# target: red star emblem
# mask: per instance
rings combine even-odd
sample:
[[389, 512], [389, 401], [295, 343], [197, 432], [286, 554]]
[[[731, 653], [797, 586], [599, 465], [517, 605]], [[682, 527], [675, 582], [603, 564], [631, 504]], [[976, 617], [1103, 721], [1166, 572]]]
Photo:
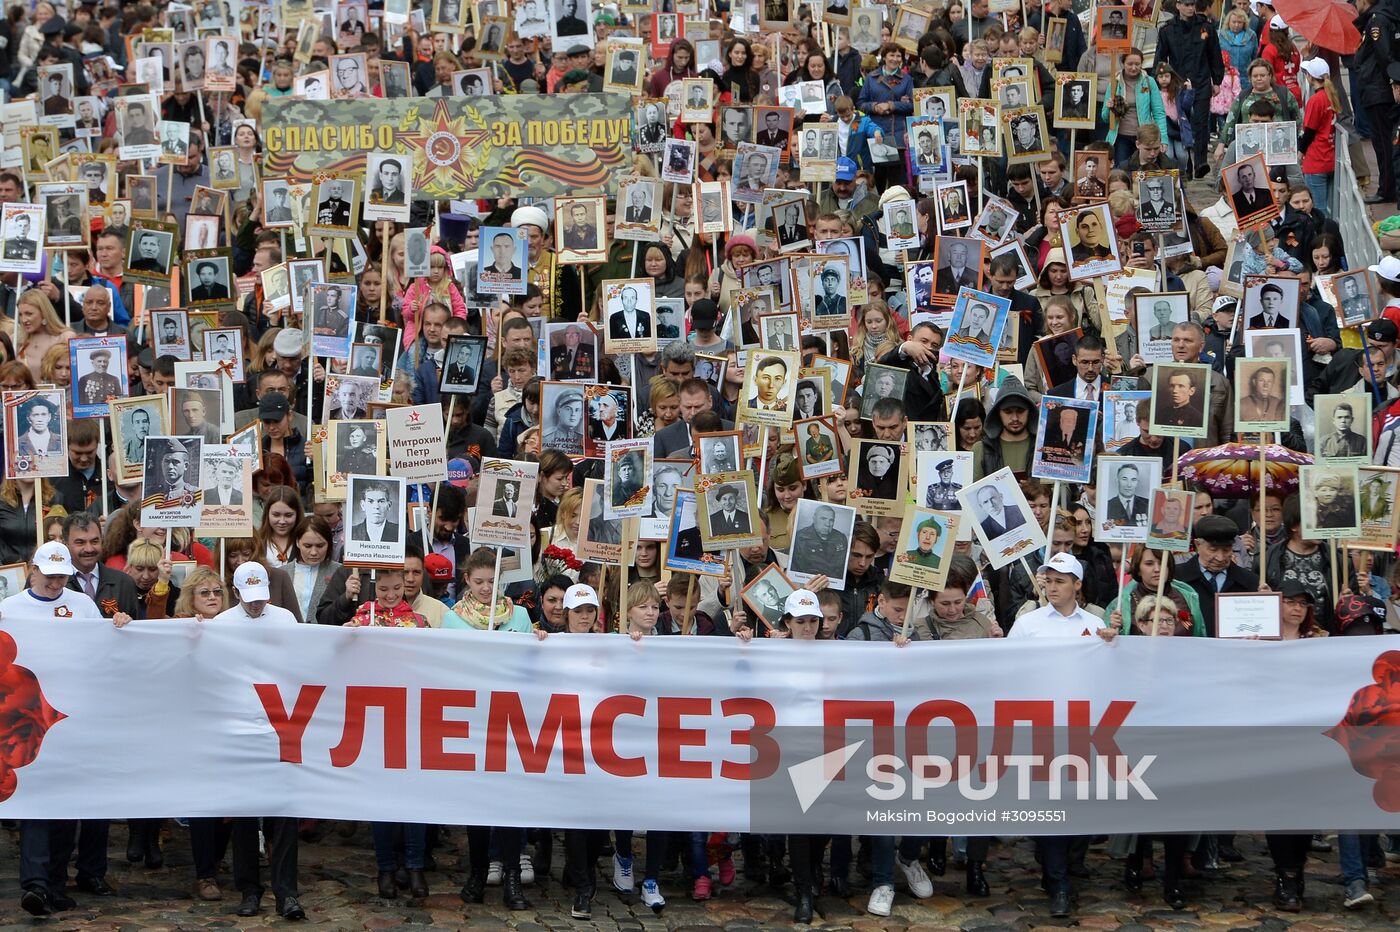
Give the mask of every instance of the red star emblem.
[[438, 99], [429, 112], [423, 107], [411, 109], [401, 122], [395, 134], [395, 142], [423, 154], [416, 168], [418, 189], [431, 196], [449, 196], [452, 192], [474, 188], [486, 153], [490, 147], [490, 132], [483, 121], [468, 123], [475, 111], [472, 107], [465, 108], [466, 116], [455, 118], [450, 116], [446, 99]]
[[415, 410], [410, 412], [408, 419], [408, 422], [412, 424], [416, 424], [420, 422], [421, 418], [420, 414]]

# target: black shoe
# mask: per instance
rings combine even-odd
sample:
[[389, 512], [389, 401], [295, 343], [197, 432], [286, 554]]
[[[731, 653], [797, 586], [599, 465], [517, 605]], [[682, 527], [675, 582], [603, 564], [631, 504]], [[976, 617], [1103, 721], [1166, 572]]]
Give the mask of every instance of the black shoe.
[[423, 869], [409, 869], [408, 874], [410, 895], [415, 898], [426, 898], [429, 894], [429, 890]]
[[258, 915], [260, 911], [261, 894], [249, 891], [243, 894], [241, 901], [236, 911], [237, 915], [244, 917], [249, 917]]
[[591, 920], [592, 916], [591, 911], [591, 898], [587, 891], [581, 891], [575, 894], [570, 916], [575, 919]]
[[502, 885], [504, 905], [510, 910], [517, 911], [530, 909], [530, 904], [523, 892], [520, 872], [518, 867], [512, 870], [508, 869], [504, 872]]
[[1049, 911], [1052, 918], [1068, 918], [1071, 913], [1071, 902], [1069, 893], [1062, 892], [1051, 895]]
[[153, 830], [147, 834], [144, 854], [146, 867], [153, 870], [162, 868], [164, 864], [163, 854], [160, 843], [158, 830]]
[[145, 855], [145, 833], [142, 827], [138, 825], [136, 820], [130, 820], [128, 824], [128, 839], [126, 851], [126, 858], [128, 862], [133, 864], [141, 862]]
[[839, 898], [846, 899], [851, 896], [851, 886], [848, 878], [843, 876], [833, 876], [828, 880], [827, 887], [828, 893]]
[[813, 899], [811, 887], [804, 886], [796, 892], [796, 905], [794, 913], [794, 923], [809, 924], [813, 921]]
[[1210, 173], [1210, 169], [1208, 165], [1201, 165], [1196, 168], [1194, 175], [1197, 180], [1205, 177]]
[[49, 897], [49, 901], [52, 908], [55, 912], [73, 909], [78, 905], [75, 900], [62, 891], [54, 892], [50, 890]]
[[284, 919], [291, 921], [298, 921], [306, 919], [306, 913], [296, 896], [288, 896], [277, 904], [277, 913]]
[[20, 902], [21, 907], [32, 916], [39, 917], [49, 916], [53, 911], [53, 906], [47, 891], [36, 889], [27, 889], [22, 895]]
[[460, 896], [465, 903], [474, 903], [479, 904], [484, 903], [486, 882], [484, 875], [473, 875], [468, 878], [461, 889]]
[[75, 884], [78, 890], [97, 896], [107, 897], [116, 896], [118, 892], [106, 882], [104, 878], [90, 878], [79, 875]]
[[937, 856], [930, 855], [928, 862], [929, 872], [931, 876], [945, 876], [947, 868], [947, 860], [946, 855], [941, 854]]
[[1068, 874], [1072, 877], [1078, 879], [1087, 879], [1092, 876], [1091, 872], [1083, 862], [1071, 863], [1068, 869]]
[[778, 889], [783, 889], [791, 878], [789, 871], [780, 866], [775, 865], [770, 868], [767, 879], [768, 885], [773, 888]]
[[409, 889], [410, 885], [409, 873], [405, 867], [397, 867], [393, 873], [393, 878], [396, 885], [399, 889]]
[[1174, 886], [1164, 888], [1164, 900], [1171, 909], [1176, 910], [1180, 910], [1185, 908], [1187, 902], [1184, 893], [1180, 887]]
[[969, 895], [980, 897], [986, 897], [990, 895], [990, 889], [984, 873], [984, 862], [968, 860], [965, 870], [966, 884], [966, 889]]
[[383, 899], [387, 899], [392, 900], [397, 898], [397, 885], [395, 884], [393, 871], [384, 871], [382, 870], [378, 872], [377, 878], [378, 896]]
[[1220, 860], [1232, 863], [1238, 863], [1243, 861], [1244, 857], [1233, 844], [1227, 843], [1222, 843], [1218, 845], [1217, 853]]
[[438, 865], [433, 855], [429, 853], [424, 855], [424, 865], [423, 870], [434, 872], [438, 870]]
[[1126, 889], [1135, 894], [1143, 892], [1143, 883], [1140, 869], [1125, 866], [1123, 876], [1123, 882]]
[[1302, 900], [1297, 873], [1279, 872], [1276, 876], [1275, 890], [1273, 900], [1277, 910], [1287, 912], [1300, 912], [1302, 908]]

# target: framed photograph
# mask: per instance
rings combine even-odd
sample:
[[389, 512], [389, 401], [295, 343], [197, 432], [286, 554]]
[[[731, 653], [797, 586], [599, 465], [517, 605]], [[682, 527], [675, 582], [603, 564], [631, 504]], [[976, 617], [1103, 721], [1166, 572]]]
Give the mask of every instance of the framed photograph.
[[348, 358], [358, 292], [355, 286], [323, 283], [313, 283], [308, 288], [306, 300], [310, 302], [310, 314], [307, 324], [311, 332], [311, 355], [325, 357]]
[[1011, 304], [1010, 300], [965, 287], [959, 293], [948, 331], [948, 337], [943, 349], [943, 355], [988, 368], [996, 366], [997, 350], [1001, 345], [1007, 326]]
[[800, 128], [801, 138], [800, 180], [804, 182], [831, 183], [835, 181], [836, 163], [839, 147], [838, 130], [835, 124], [807, 123]]
[[64, 392], [60, 389], [42, 389], [37, 391], [4, 391], [3, 396], [5, 423], [6, 478], [13, 479], [55, 478], [67, 475], [67, 448]]
[[626, 386], [589, 384], [583, 386], [585, 407], [586, 429], [583, 440], [583, 455], [590, 457], [603, 457], [605, 452], [604, 443], [631, 438], [633, 414], [631, 389]]
[[706, 383], [714, 391], [719, 391], [723, 385], [725, 376], [728, 369], [728, 357], [697, 352], [695, 366], [695, 377]]
[[1078, 375], [1073, 360], [1073, 354], [1083, 333], [1082, 328], [1076, 328], [1059, 334], [1045, 337], [1032, 344], [1032, 350], [1044, 376], [1044, 385], [1051, 387], [1057, 386], [1074, 379]]
[[[675, 506], [671, 519], [666, 545], [663, 549], [664, 554], [663, 565], [668, 571], [716, 577], [728, 575], [727, 561], [706, 553], [703, 547], [698, 523], [697, 494], [693, 489], [681, 489], [676, 492]], [[597, 480], [585, 480], [586, 484]]]
[[1253, 638], [1275, 640], [1280, 638], [1281, 595], [1275, 592], [1254, 593], [1216, 593], [1216, 637], [1221, 638]]
[[1350, 540], [1360, 535], [1360, 522], [1357, 505], [1357, 494], [1359, 475], [1357, 466], [1329, 463], [1325, 465], [1304, 465], [1299, 467], [1300, 479], [1299, 495], [1302, 514], [1302, 536], [1306, 539]]
[[1225, 183], [1226, 193], [1239, 230], [1246, 231], [1271, 221], [1278, 216], [1280, 209], [1275, 203], [1268, 182], [1268, 174], [1263, 153], [1259, 153], [1222, 168], [1221, 173]]
[[1095, 504], [1095, 539], [1104, 541], [1129, 542], [1141, 542], [1147, 540], [1150, 504], [1149, 495], [1162, 484], [1163, 462], [1157, 457], [1101, 456], [1098, 461], [1097, 482], [1098, 493]]
[[348, 567], [385, 568], [402, 567], [405, 558], [406, 528], [403, 520], [407, 507], [407, 493], [405, 479], [386, 476], [349, 474], [347, 478], [347, 508], [345, 523], [348, 531], [345, 535], [342, 563]]
[[1045, 395], [1039, 407], [1036, 446], [1032, 457], [1031, 473], [1033, 477], [1045, 480], [1086, 484], [1091, 480], [1094, 442], [1098, 435], [1099, 402]]
[[325, 258], [313, 258], [311, 259], [292, 259], [287, 262], [291, 280], [291, 308], [296, 315], [305, 315], [305, 300], [311, 285], [327, 281]]
[[[480, 38], [476, 49], [477, 55], [482, 59], [489, 62], [500, 62], [504, 57], [506, 44], [511, 22], [502, 16], [478, 16], [476, 30]], [[494, 87], [488, 80], [486, 84], [487, 93], [491, 93]], [[623, 77], [620, 70], [618, 77]], [[617, 89], [625, 89], [621, 85]]]
[[[973, 481], [973, 462], [971, 453], [962, 451], [921, 451], [915, 453], [915, 475], [914, 502], [922, 507], [945, 512], [960, 512], [964, 510], [957, 494]], [[971, 540], [971, 530], [965, 523], [959, 530], [959, 539]]]
[[231, 263], [227, 250], [212, 249], [199, 251], [184, 251], [184, 279], [186, 283], [188, 304], [193, 308], [206, 306], [231, 305], [233, 293]]
[[682, 102], [681, 121], [687, 123], [711, 123], [714, 115], [714, 84], [709, 78], [682, 78]]
[[580, 264], [601, 262], [605, 260], [608, 246], [604, 233], [604, 200], [601, 196], [559, 198], [555, 199], [555, 244], [558, 262], [562, 264]]
[[529, 548], [531, 538], [530, 519], [534, 509], [538, 476], [538, 464], [486, 457], [482, 460], [481, 481], [471, 525], [471, 535], [474, 546]]
[[603, 282], [603, 311], [607, 316], [607, 328], [605, 332], [605, 351], [609, 353], [654, 353], [657, 348], [654, 295], [656, 283], [650, 278], [610, 280]]
[[881, 517], [901, 514], [908, 482], [909, 463], [905, 456], [902, 443], [865, 439], [854, 439], [849, 453], [848, 480], [848, 500], [854, 504], [860, 513]]
[[1006, 242], [990, 251], [989, 259], [994, 260], [1003, 256], [1009, 256], [1015, 260], [1018, 266], [1018, 276], [1013, 287], [1020, 289], [1027, 289], [1032, 287], [1036, 280], [1032, 265], [1026, 256], [1020, 240], [1014, 237]]
[[794, 421], [820, 416], [825, 412], [825, 399], [830, 397], [830, 373], [824, 370], [808, 368], [800, 371], [795, 404]]
[[657, 179], [631, 177], [620, 182], [617, 200], [619, 213], [615, 218], [614, 239], [652, 242], [660, 239], [660, 226], [663, 207], [661, 182]]
[[311, 199], [316, 208], [306, 231], [311, 236], [352, 238], [356, 235], [358, 227], [360, 200], [357, 195], [359, 180], [357, 176], [339, 173], [328, 173], [313, 183]]
[[1054, 126], [1061, 129], [1093, 129], [1098, 115], [1096, 101], [1097, 74], [1093, 72], [1057, 72], [1055, 78]]
[[940, 231], [961, 229], [971, 226], [972, 222], [971, 208], [968, 197], [968, 186], [966, 180], [938, 186], [935, 191], [935, 202], [939, 227]]
[[1182, 221], [1182, 214], [1178, 201], [1178, 172], [1173, 171], [1135, 172], [1133, 177], [1138, 203], [1136, 215], [1141, 226], [1151, 232], [1161, 233], [1171, 231], [1179, 227]]
[[1000, 103], [997, 99], [981, 98], [963, 98], [958, 101], [958, 109], [961, 140], [960, 152], [964, 157], [997, 157], [1001, 155], [1000, 125]]
[[143, 498], [140, 518], [142, 526], [163, 527], [197, 526], [201, 509], [202, 497], [199, 476], [204, 440], [197, 436], [153, 436], [146, 439], [143, 475]]
[[1083, 149], [1072, 152], [1073, 192], [1073, 202], [1077, 204], [1104, 200], [1107, 195], [1108, 174], [1112, 166], [1111, 153], [1097, 149]]
[[909, 156], [913, 170], [919, 175], [929, 177], [942, 176], [947, 173], [948, 150], [944, 140], [942, 122], [922, 117], [908, 117], [907, 136], [911, 141]]
[[794, 421], [794, 430], [797, 442], [799, 473], [804, 482], [844, 473], [843, 450], [835, 417], [829, 415]]
[[39, 245], [44, 241], [45, 229], [45, 210], [43, 205], [15, 203], [6, 203], [0, 209], [0, 271], [33, 274], [40, 272], [45, 258]]
[[776, 313], [757, 316], [755, 321], [759, 334], [761, 348], [770, 350], [793, 352], [798, 351], [798, 315], [794, 313]]
[[365, 418], [368, 414], [369, 402], [378, 400], [380, 384], [377, 377], [368, 378], [344, 375], [328, 374], [326, 379], [324, 410], [326, 419], [351, 420]]
[[1235, 369], [1236, 389], [1234, 393], [1235, 409], [1235, 427], [1238, 432], [1273, 431], [1289, 430], [1289, 371], [1290, 361], [1286, 358], [1242, 358], [1237, 360]]
[[216, 537], [234, 537], [246, 534], [246, 530], [253, 520], [252, 474], [258, 466], [257, 461], [206, 446], [199, 465], [201, 498], [201, 508], [198, 523], [200, 533]]
[[740, 143], [734, 163], [732, 196], [735, 201], [751, 204], [761, 204], [764, 190], [775, 185], [781, 154], [777, 150], [748, 143]]
[[848, 32], [851, 45], [858, 51], [864, 54], [872, 54], [878, 51], [881, 41], [885, 9], [880, 6], [860, 6], [851, 10], [851, 23]]
[[933, 591], [941, 590], [945, 584], [961, 517], [957, 515], [910, 506], [905, 510], [889, 573], [891, 581]]
[[126, 483], [143, 478], [145, 438], [154, 435], [164, 435], [168, 432], [167, 400], [165, 395], [148, 395], [131, 398], [117, 398], [107, 402], [112, 429], [113, 447], [116, 452], [119, 482]]
[[1040, 549], [1046, 545], [1045, 534], [1032, 512], [1010, 468], [1003, 468], [962, 489], [957, 493], [963, 511], [971, 516], [971, 524], [977, 539], [995, 570], [1032, 551]]
[[907, 423], [906, 440], [915, 454], [925, 452], [947, 452], [950, 446], [951, 422], [919, 421], [911, 421]]
[[890, 397], [903, 400], [905, 393], [905, 387], [910, 373], [908, 369], [875, 363], [867, 366], [863, 377], [860, 411], [860, 417], [865, 420], [871, 419], [874, 407], [881, 398]]
[[580, 540], [576, 542], [576, 553], [580, 559], [620, 566], [622, 555], [622, 519], [606, 517], [605, 508], [607, 492], [601, 479], [584, 479], [580, 524]]
[[[930, 299], [927, 305], [919, 300], [914, 301], [913, 307], [922, 308], [936, 304], [954, 304], [962, 288], [977, 289], [982, 288], [983, 260], [985, 244], [982, 240], [968, 237], [938, 236], [935, 242], [935, 254], [933, 263], [936, 273], [933, 278]], [[913, 268], [919, 268], [921, 264], [913, 263]]]
[[452, 84], [455, 96], [472, 97], [480, 97], [489, 96], [494, 90], [492, 71], [488, 67], [464, 70], [454, 71], [452, 75]]
[[117, 97], [115, 102], [118, 131], [122, 141], [118, 149], [118, 157], [124, 161], [158, 159], [161, 153], [159, 141], [156, 135], [156, 122], [160, 109], [157, 98], [152, 94]]
[[0, 566], [0, 599], [18, 594], [27, 587], [29, 564], [22, 562]]
[[483, 227], [480, 234], [481, 247], [479, 251], [476, 275], [476, 289], [483, 294], [524, 294], [528, 288], [528, 246], [524, 229], [505, 227]]
[[1318, 463], [1369, 465], [1372, 458], [1372, 393], [1358, 393], [1315, 395], [1312, 403], [1316, 414], [1316, 455]]
[[357, 376], [369, 376], [380, 377], [383, 370], [382, 353], [384, 348], [382, 344], [376, 343], [352, 343], [350, 357], [345, 369], [346, 374]]
[[72, 62], [63, 63], [37, 66], [37, 85], [41, 109], [40, 124], [66, 128], [74, 128], [74, 98], [75, 92]]
[[755, 136], [753, 140], [759, 145], [779, 150], [780, 153], [789, 154], [791, 147], [794, 116], [794, 111], [791, 107], [759, 106], [754, 109]]
[[545, 327], [545, 337], [549, 352], [549, 376], [557, 381], [596, 381], [598, 372], [597, 365], [599, 357], [597, 332], [587, 322], [574, 322], [564, 323], [546, 322]]
[[917, 51], [917, 42], [929, 30], [932, 20], [932, 14], [925, 10], [907, 6], [899, 6], [895, 11], [892, 39], [900, 47], [912, 53]]
[[1246, 276], [1244, 280], [1244, 293], [1243, 310], [1247, 328], [1253, 330], [1286, 329], [1298, 327], [1298, 310], [1300, 303], [1300, 282], [1297, 278], [1262, 276]]
[[380, 63], [381, 75], [381, 88], [386, 99], [396, 99], [410, 97], [410, 81], [408, 63], [404, 62], [397, 62], [381, 59]]
[[1095, 24], [1096, 47], [1104, 50], [1124, 53], [1130, 48], [1131, 40], [1130, 20], [1131, 8], [1126, 5], [1120, 6], [1097, 6], [1097, 18]]
[[652, 466], [653, 508], [650, 516], [641, 519], [638, 526], [638, 536], [640, 540], [650, 540], [665, 541], [675, 512], [677, 493], [682, 487], [692, 487], [696, 467], [693, 460], [655, 459]]
[[911, 199], [898, 199], [888, 202], [882, 209], [882, 226], [887, 236], [889, 248], [893, 250], [918, 249], [922, 244], [922, 239], [919, 235], [915, 221], [915, 205]]
[[445, 356], [445, 363], [440, 378], [439, 391], [443, 394], [461, 395], [472, 394], [477, 391], [485, 357], [487, 341], [485, 337], [465, 334], [454, 334], [449, 336]]
[[1189, 297], [1185, 292], [1154, 293], [1146, 292], [1129, 296], [1133, 304], [1139, 344], [1139, 352], [1147, 362], [1168, 362], [1172, 360], [1171, 337], [1176, 325], [1191, 321]]
[[1366, 465], [1358, 468], [1358, 503], [1360, 522], [1360, 537], [1350, 542], [1351, 548], [1357, 548], [1393, 552], [1400, 529], [1400, 511], [1394, 507], [1400, 492], [1400, 469]]
[[1015, 224], [1020, 213], [1008, 202], [993, 195], [987, 195], [984, 204], [973, 225], [970, 236], [982, 240], [992, 246], [996, 246], [1008, 240], [1015, 233]]
[[1247, 123], [1236, 124], [1235, 141], [1236, 154], [1239, 161], [1265, 152], [1267, 124]]
[[845, 589], [850, 542], [857, 516], [856, 508], [801, 498], [793, 510], [791, 523], [792, 539], [787, 577], [799, 585], [804, 585], [818, 576], [826, 576], [830, 581], [829, 587], [841, 591]]
[[800, 587], [790, 581], [777, 564], [770, 563], [745, 585], [742, 595], [747, 611], [770, 630], [776, 629], [784, 613], [786, 598]]
[[1103, 396], [1104, 404], [1102, 424], [1102, 435], [1105, 453], [1114, 453], [1139, 436], [1141, 432], [1138, 424], [1137, 411], [1140, 402], [1151, 400], [1151, 391], [1139, 390], [1121, 390], [1119, 391], [1104, 391]]
[[1184, 552], [1189, 551], [1193, 518], [1192, 504], [1195, 493], [1177, 488], [1159, 488], [1152, 490], [1152, 501], [1146, 543], [1148, 547], [1171, 552]]
[[1014, 106], [1003, 102], [1000, 113], [1003, 127], [1009, 141], [1008, 163], [1039, 162], [1048, 157], [1052, 142], [1046, 127], [1044, 111], [1039, 106]]
[[700, 474], [720, 474], [729, 473], [742, 469], [743, 463], [741, 452], [741, 444], [742, 432], [738, 430], [698, 433], [693, 438]]
[[573, 457], [584, 456], [584, 416], [585, 404], [583, 387], [575, 383], [547, 381], [541, 384], [541, 442], [543, 448], [557, 449]]
[[148, 220], [133, 220], [127, 237], [126, 273], [133, 281], [157, 287], [170, 287], [170, 271], [175, 248], [176, 229], [174, 224]]
[[1048, 65], [1060, 63], [1063, 59], [1067, 29], [1067, 23], [1065, 17], [1044, 17], [1044, 47], [1041, 54], [1043, 62]]
[[770, 226], [780, 251], [786, 252], [801, 249], [810, 245], [806, 208], [808, 200], [805, 195], [794, 198], [783, 198], [770, 205]]
[[154, 220], [157, 216], [157, 192], [156, 185], [157, 179], [153, 176], [126, 176], [126, 189], [132, 218]]
[[1288, 404], [1291, 406], [1305, 404], [1305, 394], [1302, 375], [1302, 341], [1300, 331], [1296, 329], [1281, 329], [1277, 330], [1245, 330], [1244, 335], [1245, 351], [1247, 356], [1268, 358], [1289, 361], [1289, 389]]
[[273, 229], [294, 227], [294, 220], [291, 205], [290, 185], [285, 178], [262, 180], [262, 192], [261, 203], [264, 225]]
[[1123, 267], [1109, 207], [1106, 202], [1060, 212], [1059, 221], [1062, 242], [1067, 245], [1070, 258], [1070, 278], [1079, 281], [1119, 271]]
[[608, 442], [605, 447], [604, 460], [605, 515], [610, 518], [640, 518], [650, 516], [653, 510], [652, 463], [652, 443], [650, 437], [637, 440], [623, 440]]
[[237, 88], [237, 78], [235, 68], [237, 60], [236, 40], [230, 37], [220, 35], [206, 39], [207, 66], [205, 72], [204, 91], [214, 93], [233, 93]]
[[756, 476], [751, 472], [736, 472], [705, 474], [696, 477], [697, 520], [703, 546], [709, 550], [721, 551], [758, 545], [761, 539], [756, 516], [759, 511], [755, 484]]
[[408, 223], [412, 204], [413, 157], [411, 153], [405, 154], [381, 152], [371, 152], [366, 155], [366, 170], [365, 201], [362, 208], [364, 219], [373, 221], [386, 220]]
[[221, 421], [223, 401], [217, 388], [173, 387], [169, 391], [173, 430], [179, 435], [200, 437], [206, 445], [216, 446], [222, 442]]
[[858, 237], [843, 237], [823, 241], [816, 244], [816, 250], [818, 254], [842, 257], [845, 261], [845, 293], [850, 305], [859, 306], [868, 303], [869, 299], [863, 241]]
[[181, 91], [188, 92], [203, 91], [206, 67], [204, 42], [196, 40], [179, 43], [176, 49], [175, 59], [176, 73], [176, 85]]
[[[184, 257], [188, 259], [191, 253], [217, 249], [222, 218], [218, 216], [208, 216], [191, 213], [186, 215], [184, 234], [182, 241]], [[191, 266], [187, 263], [186, 285], [188, 289], [199, 283], [197, 276], [191, 275]]]
[[[1299, 136], [1295, 121], [1282, 121], [1268, 124], [1265, 136], [1265, 162], [1269, 167], [1294, 165], [1298, 164], [1299, 158], [1298, 146]], [[1324, 209], [1329, 205], [1321, 205]]]
[[72, 398], [74, 418], [108, 417], [110, 400], [128, 397], [127, 343], [124, 337], [73, 338], [68, 343], [70, 370], [74, 388]]
[[661, 176], [663, 181], [687, 186], [693, 183], [695, 176], [695, 163], [697, 152], [697, 144], [689, 140], [672, 138], [666, 140], [663, 150]]
[[79, 184], [53, 184], [39, 186], [39, 198], [45, 207], [44, 243], [46, 248], [57, 249], [87, 245], [90, 227], [87, 218], [88, 205], [86, 186]]
[[739, 421], [771, 426], [786, 427], [792, 423], [798, 372], [801, 368], [799, 353], [770, 350], [763, 350], [746, 353], [745, 374], [741, 395], [744, 400], [739, 409]]
[[1339, 325], [1344, 328], [1361, 325], [1375, 316], [1378, 304], [1376, 290], [1369, 271], [1365, 268], [1332, 275], [1331, 282], [1337, 299], [1336, 306]]
[[1211, 369], [1208, 364], [1158, 363], [1152, 366], [1151, 387], [1153, 401], [1150, 428], [1155, 435], [1194, 438], [1205, 438], [1208, 432], [1207, 421], [1209, 413]]
[[699, 221], [699, 231], [706, 234], [725, 233], [732, 227], [732, 207], [729, 195], [729, 185], [726, 180], [708, 182], [702, 181], [695, 186], [695, 200]]

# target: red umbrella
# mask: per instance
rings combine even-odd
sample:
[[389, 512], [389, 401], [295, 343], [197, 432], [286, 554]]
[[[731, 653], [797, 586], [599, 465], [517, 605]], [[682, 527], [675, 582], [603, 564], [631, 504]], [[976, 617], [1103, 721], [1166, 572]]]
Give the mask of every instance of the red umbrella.
[[1362, 39], [1355, 25], [1357, 12], [1354, 6], [1341, 0], [1274, 0], [1274, 8], [1292, 30], [1303, 36], [1316, 46], [1342, 54], [1350, 54], [1357, 49]]

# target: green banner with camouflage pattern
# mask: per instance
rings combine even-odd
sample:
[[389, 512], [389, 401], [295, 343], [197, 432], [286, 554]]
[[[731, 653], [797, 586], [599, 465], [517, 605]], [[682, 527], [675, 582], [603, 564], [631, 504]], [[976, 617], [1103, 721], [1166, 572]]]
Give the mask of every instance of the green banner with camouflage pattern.
[[510, 196], [546, 197], [611, 188], [613, 176], [624, 168], [626, 150], [630, 147], [630, 99], [624, 94], [599, 93], [546, 96], [538, 95], [314, 101], [275, 98], [266, 102], [261, 112], [266, 176], [308, 180], [321, 171], [364, 171], [366, 153], [378, 151], [412, 154], [415, 164], [413, 194], [417, 198], [505, 197]]

